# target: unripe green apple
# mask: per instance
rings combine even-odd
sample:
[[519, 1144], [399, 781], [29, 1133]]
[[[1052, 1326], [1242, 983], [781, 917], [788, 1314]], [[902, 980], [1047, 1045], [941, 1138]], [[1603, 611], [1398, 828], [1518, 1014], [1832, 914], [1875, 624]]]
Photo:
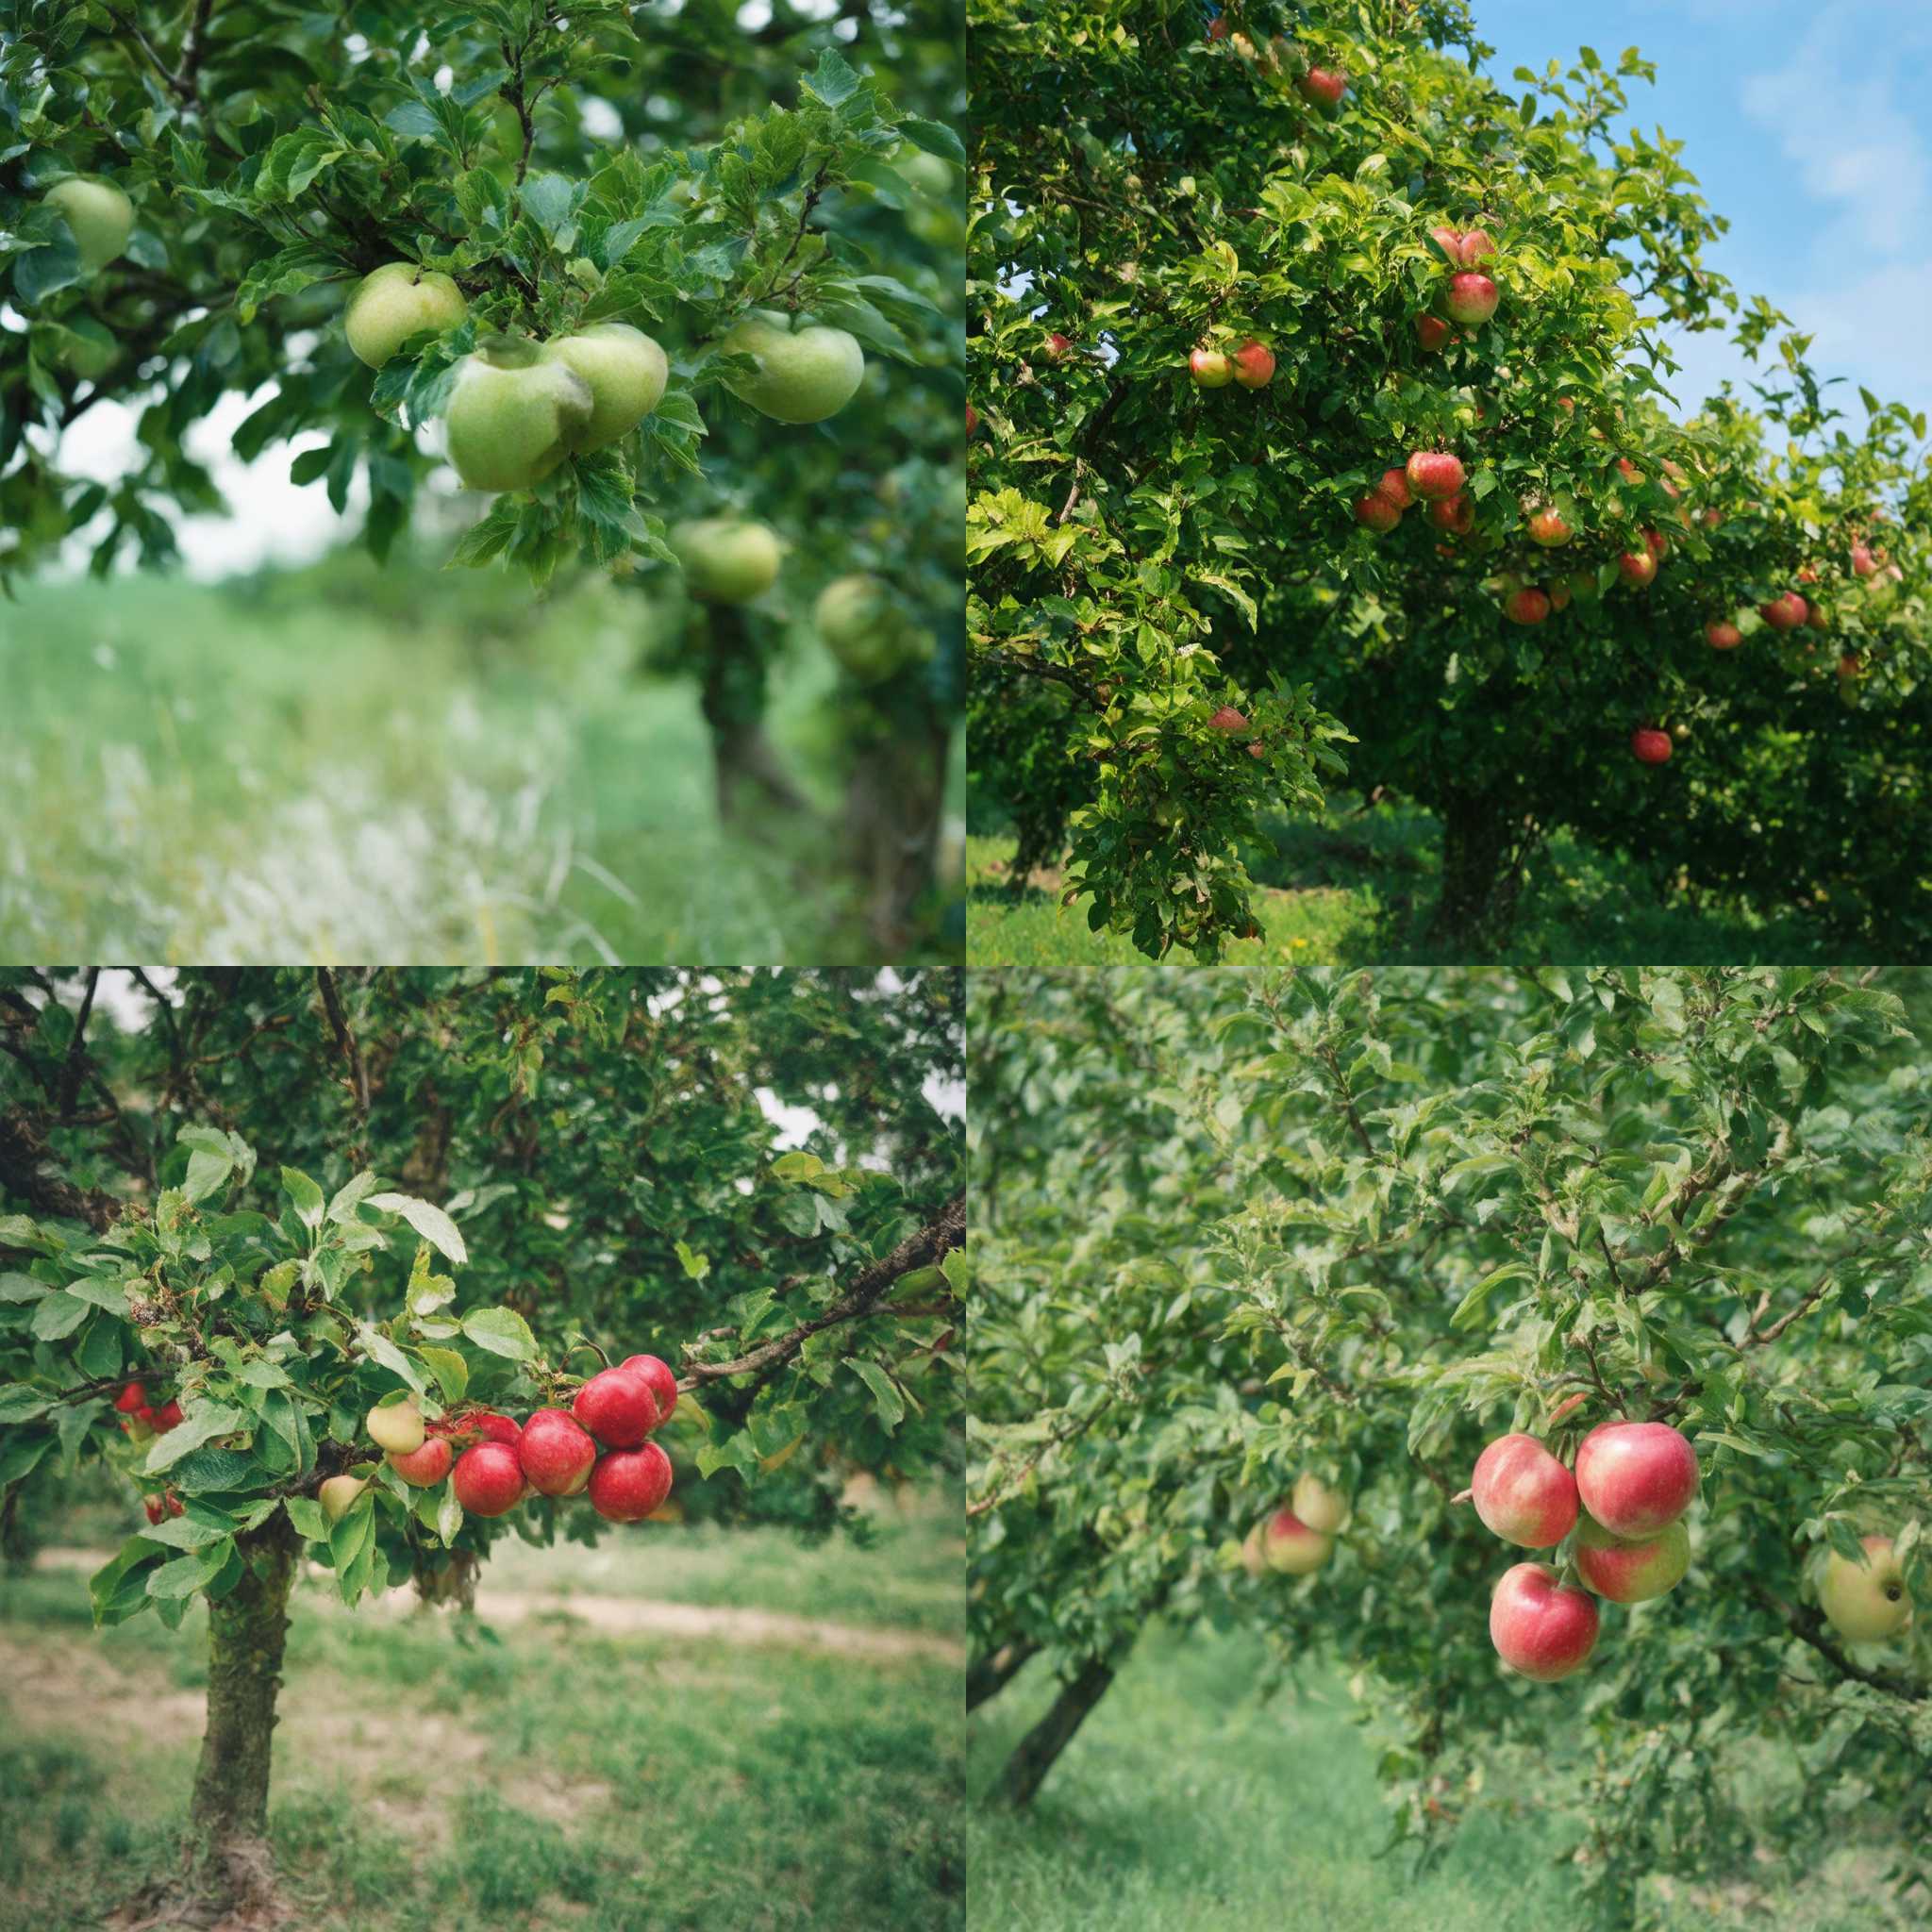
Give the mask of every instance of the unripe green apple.
[[814, 622], [821, 639], [842, 668], [863, 683], [876, 683], [908, 663], [931, 656], [931, 641], [894, 601], [887, 585], [871, 575], [856, 574], [838, 578], [824, 588], [814, 606]]
[[92, 317], [81, 316], [61, 324], [54, 335], [54, 357], [75, 375], [95, 382], [120, 360], [120, 342], [103, 324]]
[[337, 1475], [325, 1479], [320, 1490], [320, 1502], [325, 1519], [332, 1524], [340, 1521], [368, 1486], [367, 1480], [346, 1475]]
[[589, 383], [562, 361], [546, 359], [534, 342], [507, 336], [485, 337], [459, 367], [446, 415], [450, 460], [467, 488], [496, 491], [528, 489], [558, 466], [569, 448], [577, 447], [593, 417], [593, 396]]
[[78, 175], [58, 182], [43, 198], [64, 217], [71, 230], [82, 267], [92, 271], [121, 256], [135, 221], [132, 203], [125, 192], [111, 182], [95, 177]]
[[893, 158], [893, 165], [902, 175], [919, 191], [935, 199], [943, 200], [951, 198], [956, 193], [956, 175], [952, 165], [941, 158], [908, 143], [903, 143]]
[[1829, 1557], [1819, 1598], [1825, 1616], [1840, 1635], [1851, 1642], [1883, 1641], [1899, 1633], [1911, 1621], [1913, 1602], [1890, 1539], [1874, 1536], [1862, 1539], [1863, 1562], [1854, 1563], [1834, 1553]]
[[385, 1451], [407, 1455], [421, 1446], [425, 1433], [422, 1415], [412, 1401], [379, 1406], [372, 1409], [367, 1420], [367, 1430], [372, 1440]]
[[864, 358], [857, 339], [845, 331], [815, 325], [794, 331], [783, 311], [757, 309], [741, 320], [719, 341], [720, 352], [752, 357], [757, 365], [755, 374], [731, 379], [734, 391], [762, 413], [787, 424], [803, 425], [824, 421], [844, 407], [856, 393], [864, 375]]
[[669, 369], [665, 353], [656, 341], [626, 323], [608, 322], [545, 344], [543, 357], [570, 367], [591, 388], [593, 408], [588, 427], [572, 446], [582, 451], [597, 450], [622, 439], [657, 407], [665, 391]]
[[456, 284], [446, 274], [424, 271], [417, 263], [400, 261], [384, 265], [364, 277], [351, 297], [344, 313], [344, 331], [353, 353], [372, 369], [383, 366], [411, 336], [426, 331], [441, 333], [460, 325], [467, 317], [467, 303]]
[[1335, 1535], [1346, 1525], [1351, 1510], [1350, 1499], [1345, 1492], [1328, 1488], [1312, 1471], [1299, 1474], [1292, 1495], [1292, 1513], [1308, 1528], [1322, 1535]]
[[749, 602], [775, 583], [783, 553], [775, 534], [759, 523], [725, 518], [697, 520], [674, 525], [666, 538], [682, 567], [688, 588], [693, 596], [708, 601], [731, 604]]

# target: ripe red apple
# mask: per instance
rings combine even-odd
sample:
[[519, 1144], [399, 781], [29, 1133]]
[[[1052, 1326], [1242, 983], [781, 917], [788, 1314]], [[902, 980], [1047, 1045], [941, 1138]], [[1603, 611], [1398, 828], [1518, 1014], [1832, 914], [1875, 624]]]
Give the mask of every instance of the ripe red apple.
[[1045, 342], [1043, 352], [1048, 359], [1055, 362], [1061, 360], [1073, 346], [1070, 339], [1060, 332], [1056, 331], [1049, 334]]
[[1516, 1431], [1491, 1441], [1479, 1456], [1472, 1478], [1472, 1500], [1481, 1522], [1503, 1540], [1525, 1548], [1548, 1548], [1559, 1543], [1576, 1524], [1577, 1491], [1572, 1473], [1535, 1437]]
[[1464, 492], [1458, 492], [1451, 497], [1428, 504], [1425, 513], [1430, 523], [1438, 528], [1455, 536], [1465, 536], [1474, 528], [1475, 512], [1473, 500]]
[[1624, 553], [1618, 559], [1619, 571], [1624, 582], [1635, 588], [1647, 587], [1655, 580], [1657, 567], [1656, 557], [1647, 549], [1641, 553]]
[[131, 1381], [123, 1386], [113, 1404], [115, 1409], [125, 1415], [131, 1415], [149, 1406], [146, 1392], [142, 1384], [137, 1381]]
[[1714, 649], [1724, 650], [1735, 648], [1742, 641], [1741, 633], [1736, 625], [1726, 621], [1716, 620], [1707, 623], [1706, 628], [1707, 641]]
[[152, 1427], [158, 1433], [165, 1433], [180, 1424], [182, 1420], [182, 1412], [178, 1400], [170, 1399], [164, 1406], [152, 1411], [148, 1419]]
[[160, 1495], [148, 1495], [143, 1498], [143, 1506], [147, 1520], [151, 1526], [158, 1524], [168, 1513], [164, 1500]]
[[1672, 755], [1673, 741], [1667, 732], [1648, 727], [1640, 727], [1633, 732], [1631, 741], [1632, 752], [1639, 760], [1647, 764], [1659, 765], [1668, 762]]
[[1807, 600], [1805, 623], [1807, 627], [1820, 631], [1828, 630], [1830, 624], [1829, 609], [1814, 601]]
[[1851, 566], [1855, 574], [1861, 578], [1869, 577], [1877, 572], [1880, 560], [1869, 547], [1861, 541], [1853, 545], [1850, 553]]
[[1583, 1507], [1599, 1524], [1615, 1536], [1628, 1540], [1650, 1540], [1683, 1514], [1696, 1495], [1699, 1467], [1693, 1447], [1679, 1432], [1661, 1423], [1624, 1423], [1603, 1424], [1582, 1441], [1575, 1458], [1576, 1484]]
[[1384, 472], [1375, 491], [1393, 504], [1398, 510], [1406, 510], [1412, 506], [1414, 499], [1408, 486], [1406, 471], [1399, 467], [1391, 467]]
[[1305, 99], [1317, 106], [1332, 108], [1339, 104], [1348, 85], [1348, 75], [1341, 68], [1316, 65], [1309, 68], [1295, 83]]
[[1447, 451], [1414, 451], [1407, 460], [1405, 475], [1413, 495], [1428, 501], [1445, 500], [1461, 491], [1467, 478], [1459, 458]]
[[623, 1523], [641, 1521], [659, 1508], [670, 1491], [673, 1480], [672, 1464], [662, 1448], [652, 1442], [636, 1449], [612, 1451], [599, 1458], [590, 1477], [589, 1493], [592, 1507], [607, 1520]]
[[1759, 607], [1759, 614], [1768, 625], [1781, 632], [1787, 632], [1802, 625], [1806, 621], [1807, 614], [1807, 601], [1795, 591], [1790, 591]]
[[578, 1494], [588, 1483], [597, 1454], [595, 1441], [567, 1411], [549, 1407], [534, 1413], [524, 1426], [517, 1452], [521, 1467], [532, 1489], [553, 1497]]
[[523, 1499], [526, 1483], [517, 1450], [503, 1442], [489, 1440], [465, 1450], [454, 1464], [453, 1490], [458, 1503], [471, 1514], [486, 1517], [502, 1516]]
[[606, 1448], [636, 1448], [658, 1425], [658, 1413], [649, 1383], [641, 1375], [616, 1367], [599, 1372], [578, 1390], [571, 1407], [574, 1418]]
[[1574, 532], [1558, 512], [1548, 507], [1529, 514], [1527, 528], [1532, 541], [1545, 548], [1560, 547], [1570, 541]]
[[1262, 343], [1251, 340], [1244, 342], [1232, 356], [1234, 380], [1244, 388], [1254, 390], [1266, 385], [1271, 379], [1275, 368], [1275, 358], [1271, 349]]
[[1546, 620], [1551, 608], [1549, 596], [1541, 589], [1526, 587], [1511, 592], [1503, 606], [1503, 613], [1509, 622], [1524, 625], [1539, 625]]
[[1415, 328], [1421, 347], [1427, 352], [1439, 352], [1450, 340], [1454, 332], [1448, 323], [1434, 315], [1423, 315], [1416, 318]]
[[1286, 1507], [1280, 1507], [1263, 1523], [1261, 1537], [1263, 1555], [1270, 1568], [1282, 1574], [1307, 1574], [1324, 1566], [1332, 1552], [1333, 1539], [1309, 1527]]
[[1593, 1599], [1584, 1591], [1560, 1585], [1557, 1572], [1546, 1564], [1520, 1563], [1508, 1570], [1496, 1585], [1491, 1604], [1490, 1629], [1493, 1646], [1507, 1667], [1537, 1682], [1556, 1682], [1573, 1674], [1590, 1659], [1599, 1633], [1599, 1614]]
[[1624, 1605], [1655, 1599], [1674, 1588], [1688, 1571], [1690, 1548], [1687, 1525], [1680, 1520], [1672, 1524], [1654, 1539], [1634, 1541], [1616, 1538], [1586, 1513], [1579, 1527], [1575, 1562], [1583, 1582], [1599, 1596]]
[[1210, 42], [1225, 39], [1229, 30], [1226, 15], [1218, 13], [1209, 21], [1205, 37]]
[[1796, 575], [1796, 581], [1801, 584], [1807, 585], [1815, 584], [1818, 580], [1818, 573], [1814, 566], [1807, 564], [1800, 567]]
[[1715, 508], [1707, 508], [1703, 513], [1701, 520], [1707, 527], [1714, 529], [1721, 526], [1724, 520], [1721, 512]]
[[1647, 548], [1654, 558], [1660, 563], [1668, 552], [1668, 540], [1659, 532], [1654, 529], [1646, 529], [1642, 534]]
[[1618, 457], [1615, 467], [1624, 480], [1634, 485], [1641, 484], [1645, 480], [1643, 473], [1633, 460], [1625, 457]]
[[965, 406], [965, 423], [966, 434], [969, 439], [975, 433], [979, 419], [976, 410], [969, 401]]
[[1457, 258], [1464, 268], [1475, 268], [1494, 259], [1496, 253], [1495, 243], [1484, 229], [1478, 227], [1463, 232], [1460, 237]]
[[1488, 322], [1496, 310], [1500, 300], [1500, 291], [1495, 282], [1486, 275], [1463, 271], [1451, 278], [1444, 305], [1451, 318], [1467, 325], [1479, 325]]
[[1461, 232], [1449, 225], [1439, 225], [1429, 230], [1431, 237], [1441, 250], [1448, 263], [1453, 266], [1461, 266]]
[[1250, 722], [1236, 708], [1223, 704], [1208, 720], [1209, 728], [1230, 733], [1243, 733], [1252, 728]]
[[661, 1358], [651, 1355], [634, 1355], [619, 1364], [621, 1370], [641, 1374], [652, 1389], [659, 1424], [669, 1418], [675, 1408], [678, 1394], [676, 1374], [669, 1364]]
[[1378, 490], [1369, 492], [1357, 500], [1354, 506], [1354, 517], [1358, 524], [1379, 534], [1385, 534], [1394, 529], [1400, 522], [1401, 510]]
[[432, 1487], [443, 1480], [450, 1471], [454, 1457], [450, 1443], [442, 1438], [427, 1438], [416, 1450], [406, 1453], [388, 1451], [385, 1456], [391, 1467], [408, 1483], [416, 1487]]
[[1190, 370], [1196, 386], [1205, 389], [1216, 389], [1227, 386], [1234, 379], [1234, 366], [1224, 352], [1197, 346], [1191, 354]]
[[473, 1426], [479, 1430], [485, 1439], [515, 1448], [521, 1438], [521, 1425], [511, 1418], [496, 1412], [483, 1412], [472, 1418]]

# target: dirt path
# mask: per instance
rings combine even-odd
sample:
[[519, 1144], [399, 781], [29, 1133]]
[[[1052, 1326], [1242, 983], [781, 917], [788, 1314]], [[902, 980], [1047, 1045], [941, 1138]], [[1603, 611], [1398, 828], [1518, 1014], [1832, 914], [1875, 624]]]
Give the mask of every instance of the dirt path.
[[[772, 1644], [827, 1651], [842, 1656], [886, 1659], [923, 1657], [964, 1666], [965, 1647], [955, 1640], [927, 1632], [845, 1624], [758, 1609], [692, 1605], [637, 1598], [491, 1589], [485, 1580], [476, 1591], [476, 1614], [487, 1623], [519, 1623], [546, 1616], [578, 1620], [602, 1633], [712, 1641], [747, 1645]], [[35, 1563], [42, 1567], [94, 1572], [109, 1559], [111, 1552], [51, 1546], [38, 1553]], [[376, 1608], [398, 1616], [414, 1613], [414, 1594], [406, 1588], [389, 1592]], [[318, 1595], [312, 1602], [349, 1615], [336, 1597]]]

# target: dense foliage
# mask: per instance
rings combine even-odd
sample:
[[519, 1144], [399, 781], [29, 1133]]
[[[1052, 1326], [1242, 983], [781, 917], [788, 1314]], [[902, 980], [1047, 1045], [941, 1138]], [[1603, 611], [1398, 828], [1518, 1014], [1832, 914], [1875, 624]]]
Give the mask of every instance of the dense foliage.
[[[1091, 891], [1093, 924], [1211, 957], [1253, 923], [1243, 858], [1268, 808], [1309, 806], [1336, 782], [1399, 790], [1439, 814], [1445, 842], [1435, 940], [1460, 948], [1506, 940], [1522, 877], [1557, 824], [1630, 850], [1658, 885], [1805, 909], [1826, 930], [1907, 956], [1926, 932], [1921, 858], [1928, 841], [1924, 415], [1862, 394], [1855, 422], [1831, 400], [1784, 318], [1702, 264], [1721, 227], [1671, 142], [1621, 133], [1640, 55], [1491, 78], [1465, 0], [1254, 0], [1209, 19], [1193, 0], [982, 8], [976, 19], [968, 347], [979, 430], [969, 449], [969, 651], [1022, 868], [1072, 847], [1068, 888]], [[1761, 373], [1750, 396], [1675, 394], [1671, 334], [1725, 327]], [[1456, 455], [1466, 475], [1453, 506], [1374, 507], [1385, 472], [1436, 450]], [[1257, 343], [1252, 387], [1212, 363], [1200, 388], [1190, 364]], [[1490, 320], [1454, 325], [1458, 280], [1496, 305]]]
[[[974, 1697], [993, 1695], [1032, 1657], [1063, 1681], [1057, 1707], [1020, 1748], [1001, 1789], [1024, 1803], [1150, 1619], [1252, 1623], [1286, 1663], [1306, 1652], [1340, 1660], [1382, 1729], [1396, 1835], [1425, 1855], [1470, 1815], [1540, 1806], [1567, 1822], [1576, 1878], [1604, 1926], [1641, 1924], [1651, 1877], [1737, 1878], [1767, 1854], [1812, 1862], [1836, 1841], [1918, 1846], [1883, 1883], [1924, 1887], [1932, 1755], [1932, 1658], [1924, 1617], [1891, 1646], [1848, 1646], [1816, 1607], [1822, 1565], [1869, 1534], [1893, 1538], [1921, 1607], [1932, 1598], [1922, 1529], [1932, 1502], [1932, 1149], [1924, 1131], [1932, 991], [1923, 975], [1733, 969], [1707, 972], [1429, 973], [980, 977], [971, 1016], [975, 1280], [970, 1366]], [[1589, 1429], [1618, 1416], [1674, 1424], [1702, 1462], [1688, 1580], [1627, 1610], [1607, 1602], [1594, 1659], [1566, 1684], [1532, 1685], [1502, 1669], [1486, 1624], [1491, 1586], [1524, 1553], [1486, 1530], [1464, 1496], [1483, 1444], [1514, 1428], [1569, 1452]], [[1241, 1541], [1307, 1471], [1353, 1497], [1354, 1518], [1313, 1575], [1251, 1574]], [[1738, 1758], [1766, 1740], [1796, 1786], [1771, 1807]]]

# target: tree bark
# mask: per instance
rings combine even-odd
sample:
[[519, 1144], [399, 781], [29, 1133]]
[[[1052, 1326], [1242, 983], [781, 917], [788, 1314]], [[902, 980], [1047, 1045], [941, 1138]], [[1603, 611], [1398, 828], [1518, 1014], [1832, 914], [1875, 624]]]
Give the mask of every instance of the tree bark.
[[1439, 807], [1442, 826], [1441, 886], [1427, 933], [1429, 942], [1460, 958], [1495, 948], [1509, 939], [1514, 927], [1524, 866], [1542, 833], [1532, 818], [1512, 813], [1498, 801], [1482, 795], [1451, 794]]
[[846, 794], [846, 824], [850, 851], [862, 886], [868, 935], [885, 958], [901, 958], [917, 925], [922, 905], [936, 886], [942, 821], [949, 735], [942, 727], [872, 740], [858, 746]]
[[1049, 1771], [1112, 1683], [1117, 1670], [1115, 1661], [1093, 1658], [1086, 1661], [1072, 1681], [1064, 1684], [1049, 1711], [1020, 1741], [1006, 1763], [991, 1795], [1016, 1809], [1030, 1805]]
[[267, 1827], [273, 1734], [288, 1625], [287, 1607], [295, 1566], [296, 1543], [290, 1524], [279, 1510], [258, 1530], [237, 1541], [244, 1564], [242, 1579], [224, 1598], [209, 1601], [209, 1669], [207, 1726], [192, 1792], [188, 1865], [193, 1890], [233, 1910], [258, 1909], [272, 1904], [276, 1887]]
[[1039, 1644], [1016, 1641], [1006, 1644], [988, 1655], [970, 1661], [967, 1679], [966, 1709], [972, 1711], [1005, 1689], [1038, 1651]]
[[815, 815], [811, 802], [790, 775], [764, 729], [766, 666], [741, 608], [723, 605], [708, 608], [708, 643], [704, 653], [700, 705], [712, 739], [715, 791], [720, 821], [727, 826], [742, 824], [748, 793], [760, 796], [787, 812]]

